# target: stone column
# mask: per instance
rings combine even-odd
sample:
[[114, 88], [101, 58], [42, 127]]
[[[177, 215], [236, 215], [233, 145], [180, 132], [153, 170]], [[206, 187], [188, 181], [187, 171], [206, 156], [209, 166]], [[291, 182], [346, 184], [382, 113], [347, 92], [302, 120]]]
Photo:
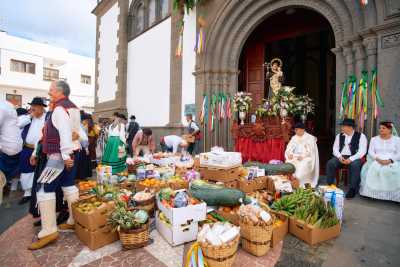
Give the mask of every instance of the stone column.
[[[336, 122], [340, 121], [340, 108], [341, 98], [342, 90], [341, 92], [343, 82], [347, 79], [348, 75], [345, 66], [346, 66], [346, 62], [343, 50], [343, 48], [339, 46], [340, 47], [332, 48], [331, 50], [336, 56], [336, 109]], [[339, 129], [338, 124], [338, 123], [334, 126], [336, 126], [336, 131], [337, 133]]]
[[[370, 75], [372, 70], [376, 68], [377, 66], [377, 36], [373, 33], [369, 33], [363, 36], [363, 43], [365, 47], [367, 58], [367, 69]], [[370, 138], [375, 135], [376, 131], [376, 120], [375, 122], [373, 117], [372, 102], [372, 96], [370, 93], [368, 96], [368, 112], [369, 116], [367, 120], [367, 127], [368, 131], [367, 134], [369, 138]], [[371, 79], [371, 76], [368, 77]]]
[[170, 101], [169, 114], [169, 121], [168, 126], [176, 127], [182, 126], [181, 118], [182, 110], [182, 58], [175, 55], [176, 49], [178, 45], [180, 37], [181, 31], [179, 24], [183, 18], [184, 14], [181, 12], [174, 12], [170, 6], [171, 14], [171, 52], [170, 75], [170, 96], [169, 103]]
[[343, 48], [343, 56], [345, 57], [346, 71], [346, 78], [351, 75], [353, 75], [355, 74], [354, 61], [354, 54], [352, 46], [349, 43], [342, 46]]
[[356, 77], [360, 78], [361, 72], [366, 69], [366, 55], [364, 47], [361, 39], [360, 39], [353, 41], [353, 50], [355, 57], [355, 73]]

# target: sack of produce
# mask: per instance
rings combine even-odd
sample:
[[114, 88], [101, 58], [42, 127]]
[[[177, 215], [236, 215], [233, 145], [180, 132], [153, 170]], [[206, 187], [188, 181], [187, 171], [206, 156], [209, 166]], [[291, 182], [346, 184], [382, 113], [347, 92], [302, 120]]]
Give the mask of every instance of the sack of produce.
[[199, 232], [198, 235], [197, 240], [201, 248], [203, 256], [205, 261], [209, 267], [228, 267], [232, 266], [235, 260], [236, 255], [239, 243], [240, 235], [240, 228], [226, 222], [224, 223], [219, 222], [212, 224], [205, 224]]
[[240, 228], [242, 241], [242, 245], [243, 249], [253, 255], [257, 256], [261, 256], [265, 255], [269, 251], [273, 228], [273, 224], [274, 220], [272, 216], [267, 212], [261, 208], [257, 206], [251, 205], [242, 205], [239, 210], [240, 220]]
[[335, 209], [336, 215], [340, 222], [342, 222], [343, 217], [344, 203], [344, 196], [345, 198], [344, 192], [340, 189], [333, 185], [331, 186], [319, 186], [318, 191], [320, 191], [323, 196], [326, 203], [330, 203]]

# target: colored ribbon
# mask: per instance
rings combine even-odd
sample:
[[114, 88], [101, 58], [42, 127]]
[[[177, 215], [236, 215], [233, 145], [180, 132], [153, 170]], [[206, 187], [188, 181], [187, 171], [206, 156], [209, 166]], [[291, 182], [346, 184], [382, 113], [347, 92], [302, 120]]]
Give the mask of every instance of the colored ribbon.
[[371, 80], [371, 88], [372, 100], [373, 116], [376, 120], [379, 115], [379, 110], [381, 107], [382, 109], [384, 105], [382, 100], [377, 82], [377, 71], [375, 68], [373, 71], [372, 69]]
[[198, 242], [196, 242], [192, 244], [192, 245], [189, 249], [186, 255], [186, 260], [185, 267], [208, 267], [208, 266], [204, 259], [203, 255], [202, 250]]
[[203, 100], [201, 112], [199, 118], [201, 124], [207, 123], [208, 115], [208, 99], [206, 94], [203, 95]]

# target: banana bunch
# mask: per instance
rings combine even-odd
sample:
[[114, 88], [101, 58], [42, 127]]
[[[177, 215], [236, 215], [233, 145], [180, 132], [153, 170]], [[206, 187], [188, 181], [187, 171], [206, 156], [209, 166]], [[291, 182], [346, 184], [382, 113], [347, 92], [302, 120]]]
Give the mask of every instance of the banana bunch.
[[285, 196], [278, 200], [273, 203], [272, 208], [272, 209], [286, 213], [288, 216], [292, 216], [294, 214], [297, 207], [305, 205], [305, 204], [310, 202], [314, 195], [314, 194], [311, 190], [299, 188], [293, 194]]

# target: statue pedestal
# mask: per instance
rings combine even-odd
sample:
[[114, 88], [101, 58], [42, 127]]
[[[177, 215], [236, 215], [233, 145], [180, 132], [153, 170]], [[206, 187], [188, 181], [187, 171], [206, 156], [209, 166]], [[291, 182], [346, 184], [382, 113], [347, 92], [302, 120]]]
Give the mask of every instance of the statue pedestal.
[[281, 117], [266, 117], [253, 124], [247, 123], [243, 125], [238, 125], [236, 122], [232, 127], [232, 133], [235, 140], [235, 150], [242, 153], [243, 161], [257, 161], [267, 163], [272, 159], [284, 161], [284, 153], [287, 143], [292, 135], [293, 118], [286, 118], [283, 125]]

